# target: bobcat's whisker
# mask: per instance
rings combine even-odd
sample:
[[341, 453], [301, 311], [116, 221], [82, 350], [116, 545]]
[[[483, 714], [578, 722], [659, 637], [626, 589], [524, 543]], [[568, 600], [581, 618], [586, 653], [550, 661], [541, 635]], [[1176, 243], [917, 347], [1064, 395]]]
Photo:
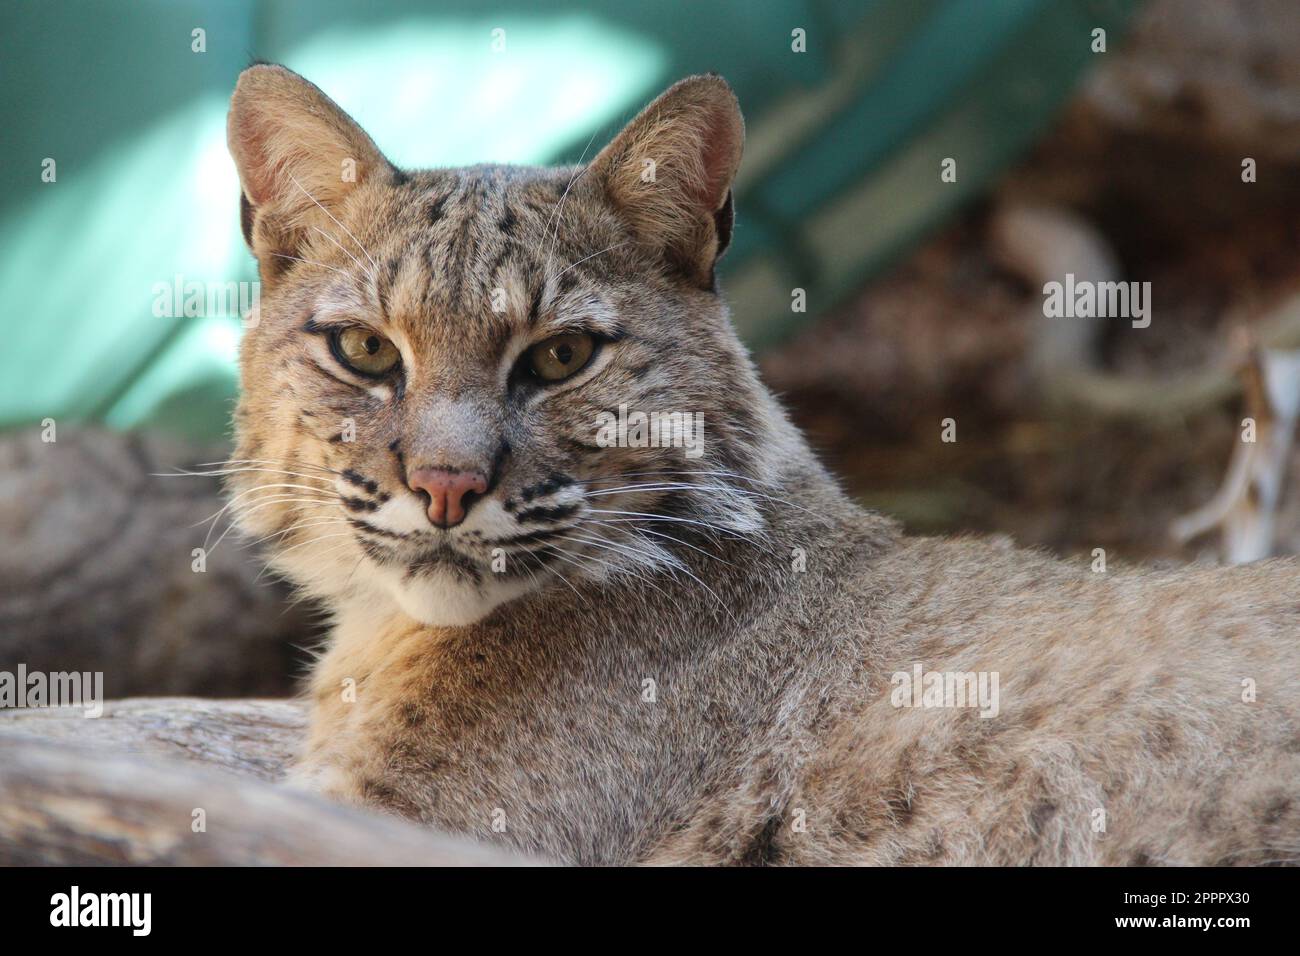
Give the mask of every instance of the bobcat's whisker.
[[[198, 463], [195, 467], [239, 465], [258, 464], [280, 465], [286, 462], [274, 459], [230, 459], [223, 461]], [[342, 475], [339, 470], [303, 461], [294, 461], [295, 466], [312, 469], [334, 475]]]
[[[566, 577], [553, 567], [541, 562], [538, 557], [541, 568], [553, 574], [563, 583], [590, 609], [592, 606], [589, 601]], [[547, 551], [555, 557], [574, 565], [581, 571], [586, 571], [577, 561], [570, 560], [569, 553], [558, 545], [550, 544], [545, 546]], [[524, 552], [531, 555], [531, 552]]]
[[261, 544], [273, 538], [285, 537], [294, 532], [331, 524], [347, 524], [347, 518], [330, 516], [318, 517], [320, 516], [296, 522], [288, 527], [265, 535], [249, 542], [249, 547]]
[[320, 488], [293, 483], [286, 483], [273, 482], [253, 486], [234, 495], [215, 513], [194, 523], [191, 527], [195, 527], [209, 521], [214, 521], [243, 498], [258, 491], [288, 488], [306, 491], [322, 496], [321, 501], [338, 500], [339, 496], [335, 493]]
[[354, 578], [357, 572], [364, 562], [367, 555], [363, 548], [361, 553], [349, 574], [344, 586], [346, 589], [350, 589]]
[[705, 556], [729, 566], [734, 566], [719, 556], [697, 546], [668, 534], [637, 526], [635, 522], [620, 520], [606, 520], [590, 519], [582, 523], [586, 525], [595, 525], [622, 530], [622, 525], [628, 525], [634, 534], [647, 534], [667, 540], [695, 551]]
[[[729, 492], [734, 490], [726, 486], [664, 481], [666, 482], [648, 482], [636, 484], [621, 485], [610, 488], [600, 488], [590, 491], [584, 492], [584, 497], [594, 497], [642, 491], [687, 490], [715, 492]], [[736, 489], [739, 494], [751, 494], [743, 490]]]
[[557, 281], [566, 273], [577, 266], [597, 256], [629, 244], [629, 241], [624, 241], [610, 246], [597, 252], [586, 256], [572, 263], [552, 278]]
[[313, 225], [311, 228], [331, 242], [341, 251], [350, 258], [362, 273], [365, 274], [372, 284], [375, 282], [375, 276], [373, 270], [367, 270], [365, 266], [356, 257], [356, 256], [344, 247], [333, 237], [317, 226]]
[[[316, 536], [310, 539], [277, 551], [277, 556], [281, 556], [304, 546], [315, 544], [325, 540], [341, 537], [354, 537], [350, 531], [344, 531], [324, 535]], [[323, 553], [331, 553], [332, 550], [337, 550], [337, 544], [335, 547]]]
[[[290, 495], [274, 495], [267, 498], [256, 499], [256, 503], [246, 508], [241, 508], [237, 513], [237, 517], [246, 517], [264, 508], [272, 505], [301, 504], [320, 504], [325, 505], [332, 504], [330, 500], [317, 498], [308, 498]], [[216, 541], [212, 543], [211, 549], [208, 548], [208, 541], [217, 524], [215, 519], [204, 541], [203, 548], [210, 553], [215, 550], [220, 543], [231, 531], [237, 527], [237, 520], [232, 520]]]
[[250, 468], [234, 468], [204, 472], [186, 471], [177, 471], [169, 473], [155, 473], [153, 477], [220, 477], [237, 474], [262, 472], [310, 480], [320, 481], [332, 486], [333, 480], [322, 476], [280, 469], [248, 467]]
[[297, 261], [320, 267], [344, 276], [350, 279], [355, 279], [351, 274], [343, 270], [312, 260], [301, 257], [278, 253], [270, 253], [275, 257]]
[[305, 189], [292, 173], [286, 170], [289, 179], [332, 221], [351, 239], [366, 256], [375, 270], [379, 268], [377, 263], [371, 255], [350, 230], [345, 226]]
[[789, 500], [755, 491], [722, 485], [704, 485], [681, 482], [662, 482], [620, 486], [615, 488], [584, 492], [583, 497], [588, 498], [619, 494], [628, 494], [638, 491], [697, 491], [709, 493], [720, 493], [761, 499], [801, 511], [818, 521], [824, 523], [831, 523], [829, 519]]
[[[666, 597], [669, 597], [668, 593], [654, 583], [648, 572], [649, 568], [644, 565], [645, 554], [633, 550], [621, 548], [606, 540], [577, 536], [560, 536], [569, 540], [608, 551], [612, 553], [631, 557], [632, 565], [601, 562], [618, 574], [625, 574], [650, 587]], [[593, 560], [599, 560], [593, 555], [587, 555]], [[672, 561], [676, 562], [675, 558], [669, 555]]]
[[[532, 558], [541, 569], [551, 571], [573, 590], [577, 593], [573, 586], [553, 569], [548, 569], [541, 557], [528, 551], [525, 551], [521, 553]], [[525, 562], [522, 564], [523, 570], [528, 574], [529, 579], [533, 586], [537, 587], [541, 586], [537, 576], [536, 571]]]
[[768, 479], [763, 479], [729, 471], [710, 469], [706, 470], [682, 469], [661, 469], [635, 472], [622, 472], [615, 475], [573, 479], [578, 483], [586, 483], [617, 478], [664, 476], [711, 477], [723, 477], [747, 482], [767, 487], [779, 487], [779, 483]]
[[582, 573], [590, 575], [594, 573], [600, 576], [612, 576], [623, 575], [641, 581], [641, 577], [625, 566], [618, 565], [593, 555], [577, 551], [572, 551], [555, 546], [551, 546], [556, 556], [578, 568]]
[[[674, 573], [680, 572], [693, 580], [711, 595], [720, 608], [732, 619], [733, 623], [739, 623], [730, 610], [713, 589], [687, 568], [675, 556], [668, 555], [674, 559], [671, 563], [663, 565]], [[577, 538], [593, 546], [604, 547], [616, 553], [622, 553], [631, 555], [634, 561], [644, 560], [640, 553], [628, 548], [622, 548], [606, 540]], [[653, 582], [646, 578], [644, 582], [667, 597], [666, 592], [656, 586]]]
[[[635, 531], [659, 535], [664, 534], [642, 526], [647, 522], [657, 522], [699, 527], [703, 529], [702, 534], [712, 544], [719, 545], [722, 537], [737, 541], [755, 549], [769, 557], [776, 558], [778, 553], [763, 543], [768, 536], [761, 530], [745, 533], [729, 528], [672, 516], [620, 511], [605, 509], [588, 509], [590, 513], [624, 515], [629, 516], [599, 520], [587, 519], [592, 524], [627, 524]], [[670, 539], [691, 547], [689, 543], [668, 535]], [[721, 561], [720, 557], [710, 553], [709, 556]]]
[[[317, 554], [318, 558], [335, 555], [347, 549], [349, 542], [343, 541], [326, 548]], [[313, 544], [330, 537], [334, 537], [338, 535], [325, 535], [276, 552], [276, 558], [306, 544]], [[273, 561], [266, 564], [255, 580], [260, 580], [268, 573], [274, 570]]]
[[[552, 237], [551, 246], [548, 251], [546, 267], [548, 272], [553, 255], [555, 246], [558, 239], [558, 234], [562, 221], [562, 210], [571, 189], [576, 182], [587, 172], [590, 167], [582, 165], [586, 155], [595, 139], [594, 131], [580, 157], [578, 164], [581, 168], [571, 177], [550, 216], [543, 231], [541, 243], [545, 243], [547, 234], [551, 232], [551, 223], [555, 220], [555, 229]], [[538, 253], [542, 249], [539, 243]]]
[[630, 558], [633, 564], [628, 567], [628, 571], [639, 571], [654, 572], [666, 566], [676, 568], [680, 565], [680, 559], [656, 546], [663, 558], [654, 557], [644, 552], [600, 536], [594, 532], [587, 536], [571, 535], [558, 537], [603, 548]]
[[[203, 540], [203, 549], [210, 554], [223, 542], [228, 534], [239, 526], [238, 519], [234, 519], [225, 527], [209, 549], [208, 542], [217, 527], [217, 522], [213, 522]], [[240, 512], [240, 516], [249, 515], [265, 506], [294, 502], [295, 498], [275, 498], [264, 502], [260, 502], [246, 511]]]
[[[208, 546], [208, 542], [223, 516], [230, 510], [234, 502], [227, 503], [220, 509], [212, 515], [193, 523], [189, 527], [194, 528], [204, 524], [209, 525], [203, 544], [204, 549]], [[274, 492], [268, 495], [253, 499], [249, 504], [274, 503], [284, 501], [304, 500], [290, 493]], [[234, 514], [251, 514], [256, 508], [251, 507], [245, 510], [241, 507]], [[325, 499], [314, 499], [322, 503], [327, 503]]]
[[[604, 514], [625, 516], [653, 521], [681, 523], [701, 528], [716, 534], [722, 534], [738, 540], [751, 540], [751, 536], [726, 527], [714, 525], [707, 522], [675, 516], [613, 509], [589, 508], [589, 512], [597, 514]], [[751, 535], [761, 535], [763, 532], [752, 532]]]

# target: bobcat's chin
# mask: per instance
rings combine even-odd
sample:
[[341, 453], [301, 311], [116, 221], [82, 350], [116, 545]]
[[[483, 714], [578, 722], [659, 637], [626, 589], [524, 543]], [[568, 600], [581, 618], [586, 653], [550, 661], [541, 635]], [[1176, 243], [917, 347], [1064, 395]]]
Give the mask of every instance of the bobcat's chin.
[[425, 625], [446, 627], [467, 626], [479, 622], [498, 607], [523, 595], [533, 589], [530, 581], [498, 580], [486, 575], [478, 582], [471, 582], [451, 569], [436, 567], [413, 577], [401, 571], [377, 569], [376, 579], [381, 586], [407, 616]]

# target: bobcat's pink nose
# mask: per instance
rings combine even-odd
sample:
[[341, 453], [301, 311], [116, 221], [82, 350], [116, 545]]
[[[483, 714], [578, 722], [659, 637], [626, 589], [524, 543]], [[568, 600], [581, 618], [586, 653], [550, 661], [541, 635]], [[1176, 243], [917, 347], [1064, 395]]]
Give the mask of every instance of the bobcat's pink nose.
[[408, 485], [414, 490], [427, 495], [429, 501], [427, 512], [429, 519], [434, 525], [444, 528], [454, 527], [464, 520], [468, 509], [476, 498], [486, 492], [488, 485], [488, 478], [480, 471], [455, 469], [442, 467], [419, 468], [408, 475]]

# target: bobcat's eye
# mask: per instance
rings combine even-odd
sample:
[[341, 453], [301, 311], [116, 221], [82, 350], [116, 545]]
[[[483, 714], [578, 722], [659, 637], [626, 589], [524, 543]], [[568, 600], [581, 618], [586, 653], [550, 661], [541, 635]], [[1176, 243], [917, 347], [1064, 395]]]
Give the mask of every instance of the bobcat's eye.
[[594, 351], [596, 343], [594, 337], [587, 333], [564, 333], [545, 340], [531, 347], [526, 354], [528, 370], [536, 377], [548, 382], [558, 382], [571, 376], [586, 366]]
[[393, 369], [401, 358], [398, 350], [389, 340], [367, 329], [352, 327], [337, 331], [331, 337], [334, 354], [342, 364], [361, 375], [370, 376], [380, 376]]

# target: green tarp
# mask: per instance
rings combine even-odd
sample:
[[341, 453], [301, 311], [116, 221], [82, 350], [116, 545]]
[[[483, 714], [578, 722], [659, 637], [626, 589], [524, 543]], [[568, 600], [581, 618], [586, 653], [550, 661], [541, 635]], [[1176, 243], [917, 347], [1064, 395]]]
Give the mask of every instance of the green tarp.
[[[873, 0], [809, 2], [515, 2], [227, 2], [53, 0], [5, 6], [0, 43], [0, 95], [5, 98], [0, 191], [0, 296], [8, 313], [0, 362], [0, 427], [55, 420], [93, 420], [124, 428], [158, 424], [208, 438], [224, 432], [235, 390], [234, 357], [240, 331], [238, 284], [256, 279], [238, 230], [237, 180], [224, 148], [224, 109], [236, 75], [253, 58], [282, 62], [316, 82], [361, 122], [395, 163], [420, 167], [486, 161], [529, 163], [576, 161], [595, 137], [594, 149], [660, 89], [687, 73], [718, 70], [735, 86], [749, 123], [746, 163], [737, 190], [738, 224], [721, 276], [744, 336], [760, 348], [839, 301], [992, 179], [1040, 134], [1095, 54], [1092, 31], [1103, 28], [1112, 47], [1135, 4], [1129, 0]], [[941, 163], [956, 159], [957, 182], [941, 181]], [[795, 288], [804, 290], [806, 312], [791, 310]]]

